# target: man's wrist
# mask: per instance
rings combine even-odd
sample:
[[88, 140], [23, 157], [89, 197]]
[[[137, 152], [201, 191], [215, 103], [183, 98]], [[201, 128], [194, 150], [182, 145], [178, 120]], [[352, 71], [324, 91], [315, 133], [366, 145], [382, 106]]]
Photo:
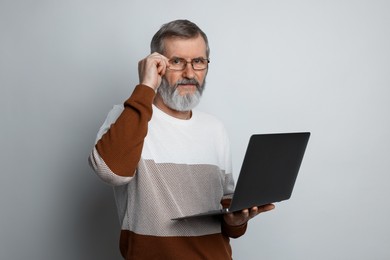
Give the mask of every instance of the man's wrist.
[[238, 226], [232, 226], [225, 222], [227, 221], [223, 220], [222, 221], [222, 227], [223, 233], [229, 237], [236, 238], [241, 236], [246, 232], [247, 226], [247, 222], [244, 223]]
[[147, 82], [142, 82], [138, 85], [141, 85], [146, 86], [154, 90], [155, 92], [157, 88], [152, 86], [154, 85]]

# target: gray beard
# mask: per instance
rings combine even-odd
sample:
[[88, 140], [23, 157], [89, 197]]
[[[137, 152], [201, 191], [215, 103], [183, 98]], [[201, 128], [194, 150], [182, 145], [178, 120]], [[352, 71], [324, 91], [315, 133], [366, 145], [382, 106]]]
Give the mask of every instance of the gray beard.
[[[192, 79], [186, 79], [176, 82], [174, 86], [169, 85], [168, 81], [164, 78], [162, 78], [162, 81], [157, 91], [160, 95], [167, 106], [172, 109], [178, 111], [190, 111], [199, 104], [205, 85], [205, 80], [201, 86], [196, 80]], [[187, 94], [182, 97], [177, 89], [179, 84], [195, 84], [197, 89], [194, 94]]]

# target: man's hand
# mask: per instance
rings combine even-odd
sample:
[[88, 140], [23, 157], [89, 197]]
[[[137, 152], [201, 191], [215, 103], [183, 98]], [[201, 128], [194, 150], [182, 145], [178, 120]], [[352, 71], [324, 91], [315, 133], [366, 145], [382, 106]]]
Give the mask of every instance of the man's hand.
[[245, 209], [239, 212], [229, 213], [224, 215], [224, 220], [227, 225], [232, 226], [239, 226], [244, 224], [254, 217], [261, 213], [274, 209], [276, 207], [272, 204], [268, 204], [263, 206], [258, 207], [254, 207], [250, 209]]
[[162, 77], [165, 73], [168, 65], [168, 59], [164, 56], [156, 52], [149, 55], [138, 63], [139, 80], [140, 84], [148, 86], [155, 90], [159, 87], [161, 83]]

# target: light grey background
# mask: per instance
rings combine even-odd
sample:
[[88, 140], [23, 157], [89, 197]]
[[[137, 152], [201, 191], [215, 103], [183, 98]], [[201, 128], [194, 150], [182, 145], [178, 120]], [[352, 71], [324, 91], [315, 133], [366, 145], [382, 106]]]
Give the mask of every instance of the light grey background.
[[390, 129], [389, 115], [390, 103], [390, 30], [389, 1], [205, 1], [110, 1], [106, 0], [34, 1], [0, 0], [0, 102], [1, 120], [0, 259], [119, 259], [118, 246], [119, 226], [111, 188], [99, 181], [87, 165], [87, 159], [99, 127], [113, 104], [121, 103], [129, 96], [138, 80], [137, 62], [149, 53], [149, 41], [161, 24], [177, 18], [187, 18], [197, 23], [210, 36], [211, 58], [207, 89], [199, 109], [213, 113], [223, 120], [231, 137], [235, 173], [237, 177], [249, 136], [253, 133], [296, 131], [312, 131], [312, 136], [291, 201], [277, 204], [276, 210], [253, 219], [245, 236], [232, 242], [235, 259], [362, 259], [390, 259], [390, 207], [389, 203]]

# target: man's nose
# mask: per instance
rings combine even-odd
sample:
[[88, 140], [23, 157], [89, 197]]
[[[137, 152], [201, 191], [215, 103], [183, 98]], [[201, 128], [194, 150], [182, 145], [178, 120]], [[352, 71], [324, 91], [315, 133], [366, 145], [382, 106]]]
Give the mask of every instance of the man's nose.
[[183, 72], [183, 76], [187, 78], [194, 78], [195, 76], [195, 72], [192, 66], [192, 63], [190, 62], [189, 61], [186, 65], [186, 66]]

